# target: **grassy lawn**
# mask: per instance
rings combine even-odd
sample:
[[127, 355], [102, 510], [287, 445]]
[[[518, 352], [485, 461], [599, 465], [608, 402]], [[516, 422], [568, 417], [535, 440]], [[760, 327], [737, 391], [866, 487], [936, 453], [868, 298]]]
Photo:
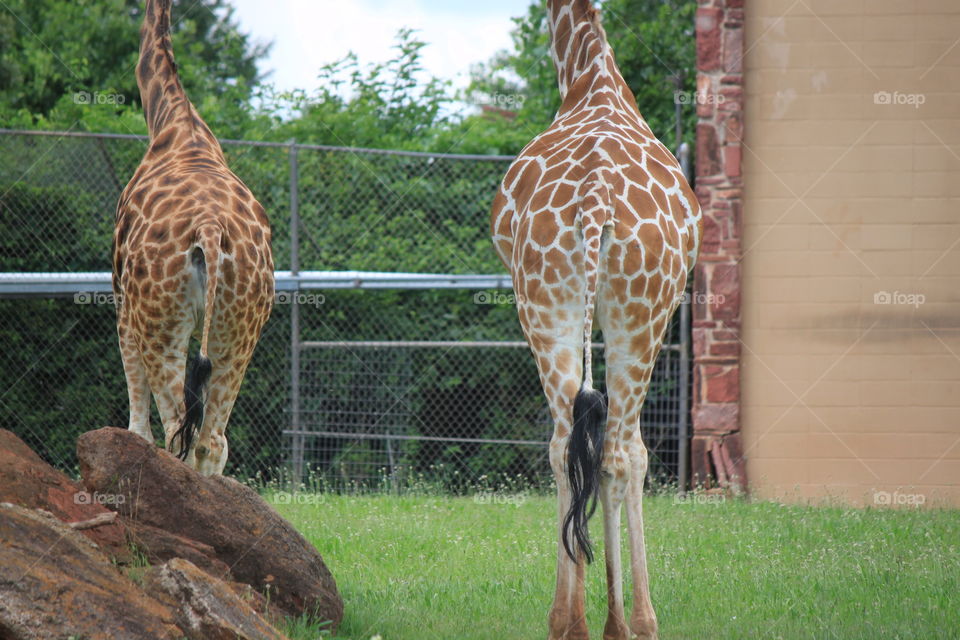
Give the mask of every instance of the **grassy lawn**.
[[[680, 503], [663, 494], [644, 501], [653, 602], [659, 618], [662, 639], [817, 639], [960, 638], [960, 511], [786, 506], [765, 502]], [[315, 494], [307, 504], [277, 504], [277, 508], [318, 548], [337, 580], [346, 607], [337, 638], [366, 640], [378, 635], [384, 640], [541, 640], [546, 637], [546, 617], [552, 598], [555, 567], [554, 499], [544, 496], [526, 496], [506, 502], [432, 496], [351, 496]], [[606, 614], [601, 521], [597, 516], [590, 524], [600, 560], [589, 567], [587, 581], [588, 622], [592, 636], [599, 639]], [[288, 628], [293, 638], [317, 639], [318, 627]], [[624, 559], [629, 558], [624, 534]]]

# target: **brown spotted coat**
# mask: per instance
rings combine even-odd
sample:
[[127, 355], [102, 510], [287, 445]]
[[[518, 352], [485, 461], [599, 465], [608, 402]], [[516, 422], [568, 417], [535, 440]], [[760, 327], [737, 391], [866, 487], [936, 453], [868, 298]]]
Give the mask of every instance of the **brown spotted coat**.
[[185, 461], [205, 474], [221, 474], [227, 459], [226, 428], [242, 379], [272, 306], [274, 285], [270, 227], [264, 210], [241, 180], [229, 170], [219, 143], [183, 92], [173, 57], [170, 38], [170, 0], [147, 0], [141, 35], [140, 57], [136, 72], [150, 137], [145, 157], [121, 195], [117, 210], [113, 247], [113, 288], [117, 298], [119, 340], [129, 395], [130, 429], [152, 442], [149, 414], [151, 392], [156, 400], [168, 449], [185, 414], [184, 379], [189, 340], [193, 334], [201, 339], [200, 353], [213, 363], [206, 395], [204, 420]]
[[[580, 387], [592, 388], [590, 341], [596, 324], [604, 333], [608, 408], [600, 493], [604, 513], [608, 608], [604, 639], [656, 638], [657, 624], [649, 594], [642, 521], [642, 490], [648, 462], [639, 426], [640, 412], [669, 320], [680, 301], [697, 254], [701, 231], [700, 207], [674, 156], [658, 141], [638, 111], [635, 98], [619, 72], [597, 12], [588, 0], [549, 0], [548, 17], [562, 102], [553, 124], [523, 149], [504, 177], [492, 210], [492, 236], [499, 256], [512, 275], [520, 321], [536, 361], [555, 427], [549, 453], [557, 481], [561, 521], [571, 502], [565, 455], [571, 430], [573, 401]], [[573, 562], [558, 543], [558, 570], [555, 597], [549, 620], [549, 638], [588, 638], [584, 609], [584, 561]], [[632, 618], [625, 620], [619, 538], [620, 508], [627, 505], [634, 591]]]

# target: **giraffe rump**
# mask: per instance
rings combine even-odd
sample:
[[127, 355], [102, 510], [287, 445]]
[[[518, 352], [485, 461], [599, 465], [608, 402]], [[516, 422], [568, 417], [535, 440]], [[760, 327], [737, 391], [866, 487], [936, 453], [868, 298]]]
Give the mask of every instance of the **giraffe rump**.
[[565, 550], [573, 561], [578, 562], [574, 542], [590, 564], [593, 560], [592, 544], [589, 538], [588, 522], [596, 510], [599, 492], [607, 409], [605, 397], [600, 391], [584, 387], [576, 395], [573, 410], [573, 427], [567, 450], [567, 472], [572, 494], [571, 505], [563, 521], [562, 539]]

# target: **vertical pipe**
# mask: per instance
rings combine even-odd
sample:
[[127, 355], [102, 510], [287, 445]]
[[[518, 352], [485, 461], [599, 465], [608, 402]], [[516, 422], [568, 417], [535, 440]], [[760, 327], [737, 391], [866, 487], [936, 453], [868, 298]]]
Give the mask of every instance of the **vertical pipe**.
[[693, 184], [692, 161], [689, 144], [685, 142], [681, 143], [677, 157], [680, 162], [681, 168], [688, 183]]
[[290, 176], [290, 270], [295, 282], [295, 295], [291, 296], [290, 325], [291, 337], [290, 387], [291, 399], [291, 412], [290, 429], [295, 432], [292, 438], [292, 468], [294, 488], [299, 486], [303, 478], [304, 446], [304, 437], [301, 433], [300, 412], [300, 329], [299, 306], [297, 296], [299, 292], [299, 207], [298, 180], [298, 149], [295, 140], [291, 140], [289, 148]]
[[[678, 490], [682, 494], [686, 491], [688, 470], [690, 386], [690, 320], [691, 300], [690, 295], [685, 295], [680, 307], [679, 376], [680, 381], [678, 411]], [[692, 170], [689, 144], [683, 143], [682, 111], [681, 100], [675, 99], [675, 145], [682, 169], [688, 181], [692, 179]], [[677, 92], [675, 96], [683, 89], [683, 76], [678, 73], [675, 77]], [[693, 291], [688, 282], [688, 290]]]
[[674, 77], [676, 90], [674, 94], [675, 110], [675, 149], [679, 152], [682, 141], [682, 110], [681, 105], [682, 102], [679, 98], [683, 89], [683, 77], [679, 71]]
[[679, 374], [680, 382], [678, 411], [679, 415], [678, 444], [678, 486], [680, 493], [685, 492], [688, 472], [689, 416], [690, 372], [690, 314], [691, 302], [689, 296], [685, 296], [685, 300], [680, 306], [680, 351]]

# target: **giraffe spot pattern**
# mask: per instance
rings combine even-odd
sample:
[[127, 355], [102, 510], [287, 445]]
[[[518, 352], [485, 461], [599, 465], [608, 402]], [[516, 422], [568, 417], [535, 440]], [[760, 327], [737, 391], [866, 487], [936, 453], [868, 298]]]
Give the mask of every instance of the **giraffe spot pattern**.
[[136, 71], [150, 136], [149, 148], [118, 202], [113, 248], [114, 291], [119, 295], [118, 332], [130, 399], [130, 427], [148, 437], [150, 394], [157, 402], [168, 444], [184, 413], [183, 383], [189, 337], [197, 335], [213, 364], [204, 422], [200, 430], [197, 449], [207, 450], [206, 461], [192, 460], [205, 473], [220, 473], [226, 458], [226, 425], [252, 352], [271, 310], [273, 297], [273, 261], [270, 247], [271, 233], [265, 211], [238, 177], [230, 171], [218, 142], [182, 90], [169, 41], [170, 4], [148, 0], [141, 35], [141, 54]]
[[594, 311], [607, 344], [607, 386], [610, 399], [608, 426], [618, 425], [609, 446], [614, 453], [640, 445], [639, 413], [664, 332], [683, 291], [699, 247], [702, 221], [699, 206], [674, 157], [657, 139], [638, 112], [634, 96], [621, 77], [602, 30], [585, 2], [551, 2], [552, 53], [563, 100], [553, 124], [524, 148], [508, 170], [494, 199], [490, 226], [495, 249], [512, 276], [520, 322], [533, 353], [554, 420], [556, 439], [568, 436], [570, 423], [569, 408], [581, 382]]

